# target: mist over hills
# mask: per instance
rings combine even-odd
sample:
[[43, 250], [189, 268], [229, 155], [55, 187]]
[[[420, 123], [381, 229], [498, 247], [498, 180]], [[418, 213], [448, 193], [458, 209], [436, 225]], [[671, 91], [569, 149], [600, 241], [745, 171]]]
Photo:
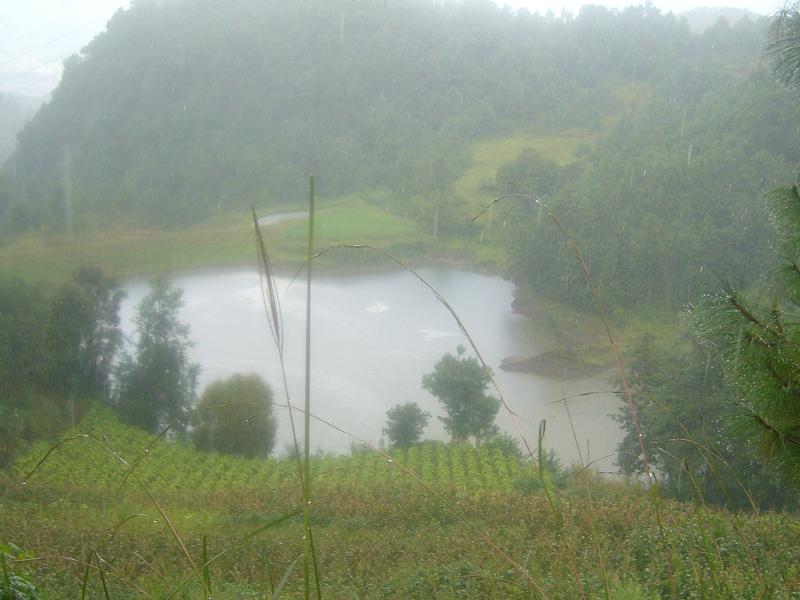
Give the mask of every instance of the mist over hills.
[[16, 145], [16, 135], [33, 116], [38, 108], [42, 103], [42, 99], [28, 96], [0, 92], [0, 166], [14, 152]]
[[720, 19], [724, 19], [731, 25], [735, 24], [742, 19], [748, 19], [752, 21], [764, 20], [764, 17], [753, 12], [745, 9], [730, 7], [699, 7], [683, 12], [680, 16], [685, 17], [691, 30], [696, 33], [702, 33], [719, 22]]
[[[18, 194], [31, 205], [57, 206], [65, 163], [69, 165], [74, 211], [97, 218], [184, 222], [228, 206], [293, 200], [303, 175], [314, 170], [325, 193], [333, 195], [371, 187], [406, 194], [437, 194], [446, 189], [468, 163], [467, 145], [476, 139], [534, 127], [544, 132], [573, 127], [601, 129], [604, 115], [624, 109], [616, 88], [630, 82], [647, 83], [677, 97], [698, 97], [725, 75], [725, 64], [754, 62], [760, 34], [751, 27], [740, 31], [735, 49], [722, 53], [708, 39], [692, 36], [685, 24], [648, 6], [616, 12], [588, 6], [573, 20], [509, 13], [488, 2], [449, 3], [330, 0], [198, 2], [139, 2], [115, 15], [104, 32], [66, 63], [62, 82], [31, 124], [22, 131], [14, 161]], [[711, 75], [695, 78], [696, 66], [684, 58], [690, 54]], [[694, 90], [683, 84], [695, 76]]]

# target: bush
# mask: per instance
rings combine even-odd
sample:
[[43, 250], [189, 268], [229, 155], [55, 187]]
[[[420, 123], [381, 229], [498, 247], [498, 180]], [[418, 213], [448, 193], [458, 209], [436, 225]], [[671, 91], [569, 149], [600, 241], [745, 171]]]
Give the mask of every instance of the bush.
[[277, 425], [272, 412], [273, 393], [270, 387], [257, 375], [235, 374], [229, 378], [211, 383], [206, 389], [193, 414], [193, 426], [192, 439], [197, 448], [203, 450], [212, 450], [228, 454], [248, 456], [268, 456], [274, 447]]

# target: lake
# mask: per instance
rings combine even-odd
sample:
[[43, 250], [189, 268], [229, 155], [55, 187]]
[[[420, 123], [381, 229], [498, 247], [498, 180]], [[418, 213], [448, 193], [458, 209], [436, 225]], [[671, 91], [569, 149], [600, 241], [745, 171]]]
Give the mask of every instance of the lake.
[[[351, 275], [319, 275], [312, 284], [312, 413], [373, 444], [380, 440], [388, 408], [412, 400], [432, 415], [424, 436], [429, 439], [448, 439], [437, 416], [443, 414], [438, 401], [421, 387], [421, 379], [446, 352], [455, 353], [458, 344], [468, 347], [452, 316], [410, 272], [396, 271]], [[504, 372], [497, 367], [508, 356], [532, 356], [553, 347], [547, 335], [532, 332], [527, 319], [512, 312], [513, 284], [501, 277], [446, 268], [425, 268], [419, 272], [448, 300], [457, 312], [495, 374], [501, 390], [512, 409], [520, 415], [516, 424], [535, 448], [539, 420], [547, 419], [545, 446], [555, 449], [564, 464], [578, 462], [578, 452], [562, 398], [588, 392], [603, 392], [569, 400], [569, 406], [584, 462], [613, 454], [622, 433], [610, 416], [621, 403], [605, 377], [562, 381], [525, 373]], [[265, 315], [256, 269], [227, 269], [187, 272], [173, 277], [174, 284], [185, 292], [181, 319], [189, 325], [194, 343], [189, 356], [201, 366], [199, 393], [212, 380], [240, 372], [257, 372], [274, 388], [276, 401], [285, 402], [278, 360]], [[304, 329], [306, 292], [304, 279], [289, 286], [289, 278], [277, 279], [284, 317], [286, 362], [290, 394], [295, 405], [303, 406]], [[355, 440], [322, 423], [312, 422], [312, 449], [347, 452]], [[136, 305], [148, 291], [148, 280], [136, 279], [123, 283], [128, 296], [122, 307], [123, 328], [129, 337], [133, 335], [132, 319]], [[276, 452], [283, 453], [291, 438], [287, 409], [276, 409], [279, 425]], [[502, 406], [496, 422], [503, 430], [517, 434], [511, 415]], [[614, 471], [613, 456], [597, 462], [600, 471]]]

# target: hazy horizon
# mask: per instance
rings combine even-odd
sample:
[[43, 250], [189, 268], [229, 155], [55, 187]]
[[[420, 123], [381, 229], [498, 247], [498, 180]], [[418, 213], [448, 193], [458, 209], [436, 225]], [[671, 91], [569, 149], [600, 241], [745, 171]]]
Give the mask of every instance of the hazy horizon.
[[[59, 83], [64, 59], [79, 51], [104, 29], [107, 22], [119, 8], [128, 8], [131, 0], [34, 0], [6, 7], [0, 17], [0, 92], [39, 97], [48, 95]], [[624, 0], [605, 0], [601, 2], [586, 2], [579, 0], [494, 0], [497, 4], [517, 9], [522, 8], [543, 14], [550, 11], [560, 15], [563, 10], [577, 13], [584, 4], [600, 5], [615, 9], [643, 4]], [[728, 0], [724, 2], [697, 3], [686, 0], [657, 0], [651, 3], [663, 12], [679, 13], [696, 8], [739, 8], [766, 15], [773, 13], [781, 6], [781, 2], [764, 3], [753, 0]]]

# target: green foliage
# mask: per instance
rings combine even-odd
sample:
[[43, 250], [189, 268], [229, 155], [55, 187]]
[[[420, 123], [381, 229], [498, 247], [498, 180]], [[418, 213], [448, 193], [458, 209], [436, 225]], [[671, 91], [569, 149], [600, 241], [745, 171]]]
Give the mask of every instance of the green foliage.
[[505, 432], [500, 432], [490, 437], [483, 442], [482, 447], [488, 451], [496, 450], [507, 456], [516, 457], [521, 460], [524, 454], [519, 445], [517, 438]]
[[[172, 492], [191, 491], [215, 493], [225, 489], [255, 490], [275, 486], [294, 486], [297, 474], [297, 464], [293, 452], [278, 458], [250, 457], [201, 451], [193, 444], [162, 440], [152, 446], [153, 437], [140, 429], [124, 424], [105, 408], [96, 407], [87, 414], [78, 426], [67, 432], [67, 437], [76, 436], [75, 440], [61, 446], [36, 470], [29, 485], [37, 485], [52, 489], [67, 489], [73, 483], [98, 492], [114, 489], [121, 484], [128, 469], [108, 452], [81, 435], [102, 436], [119, 456], [132, 463], [148, 448], [146, 459], [139, 464], [136, 471], [141, 480], [155, 489]], [[404, 485], [413, 481], [396, 467], [396, 463], [402, 463], [427, 483], [438, 488], [476, 492], [482, 490], [510, 490], [513, 482], [529, 471], [515, 454], [507, 454], [500, 448], [485, 444], [478, 448], [468, 444], [445, 444], [441, 442], [425, 442], [406, 448], [395, 448], [389, 453], [394, 462], [390, 463], [378, 455], [359, 448], [352, 457], [326, 454], [311, 456], [312, 478], [316, 484], [334, 485], [343, 489], [355, 489], [361, 486]], [[29, 473], [53, 445], [41, 440], [29, 452], [14, 463], [13, 470], [19, 476]]]
[[464, 347], [458, 346], [458, 357], [446, 353], [434, 366], [434, 371], [422, 377], [422, 386], [439, 400], [448, 414], [444, 417], [439, 417], [454, 441], [465, 441], [471, 437], [475, 438], [476, 446], [484, 439], [498, 433], [494, 420], [500, 407], [500, 401], [485, 393], [490, 383], [490, 377], [475, 357], [463, 358]]
[[800, 328], [798, 321], [800, 310], [800, 194], [796, 186], [779, 190], [770, 195], [773, 220], [779, 235], [776, 251], [780, 261], [767, 275], [767, 299], [758, 301], [748, 298], [733, 286], [726, 285], [720, 293], [706, 297], [696, 311], [699, 335], [711, 351], [720, 357], [726, 378], [736, 392], [743, 429], [763, 457], [776, 463], [783, 473], [793, 479], [795, 483], [800, 482], [800, 407]]
[[128, 422], [154, 434], [167, 425], [179, 432], [186, 428], [189, 408], [195, 399], [196, 381], [199, 367], [189, 361], [187, 352], [190, 345], [189, 328], [179, 321], [179, 311], [183, 305], [182, 290], [173, 287], [164, 277], [152, 280], [150, 293], [138, 304], [135, 320], [138, 339], [134, 356], [126, 355], [117, 368], [114, 404], [120, 415]]
[[[65, 173], [71, 182], [74, 224], [85, 228], [108, 222], [180, 224], [229, 208], [266, 200], [273, 205], [300, 200], [296, 181], [313, 171], [327, 195], [341, 195], [372, 188], [425, 199], [425, 204], [409, 200], [411, 213], [430, 224], [433, 204], [446, 206], [457, 197], [448, 190], [468, 164], [469, 144], [478, 139], [536, 127], [544, 132], [602, 128], [604, 116], [622, 110], [615, 89], [630, 82], [671, 81], [663, 96], [693, 85], [697, 96], [716, 81], [709, 75], [731, 64], [740, 69], [750, 57], [747, 51], [758, 47], [761, 30], [751, 23], [707, 41], [691, 35], [685, 24], [648, 6], [618, 12], [588, 7], [573, 17], [517, 14], [487, 3], [387, 2], [240, 0], [223, 3], [204, 0], [187, 4], [140, 2], [115, 14], [102, 34], [65, 63], [64, 75], [52, 98], [22, 132], [9, 168], [16, 168], [15, 187], [29, 211], [19, 226], [56, 228], [65, 222]], [[452, 227], [469, 231], [468, 222], [458, 219]]]
[[[727, 599], [791, 595], [800, 580], [800, 551], [796, 542], [800, 527], [796, 516], [788, 514], [735, 515], [723, 510], [700, 510], [666, 499], [659, 504], [664, 526], [660, 529], [652, 499], [638, 487], [586, 478], [587, 472], [559, 489], [557, 471], [545, 468], [564, 518], [560, 529], [543, 493], [516, 493], [512, 483], [533, 472], [533, 466], [483, 447], [436, 442], [391, 452], [392, 463], [377, 454], [359, 450], [351, 456], [319, 455], [313, 458], [315, 546], [321, 561], [324, 597], [481, 598], [531, 598], [528, 582], [479, 537], [478, 530], [489, 533], [493, 542], [520, 559], [549, 598], [602, 597], [604, 585], [597, 552], [602, 552], [612, 591], [636, 598], [669, 598], [673, 582], [680, 591], [679, 598], [709, 597], [711, 568]], [[111, 564], [108, 582], [114, 597], [136, 596], [142, 588], [153, 597], [168, 597], [180, 580], [191, 574], [167, 526], [159, 521], [150, 499], [132, 478], [118, 490], [129, 469], [111, 451], [137, 465], [136, 477], [155, 493], [193, 557], [201, 557], [204, 536], [211, 556], [231, 545], [230, 550], [209, 568], [216, 598], [256, 597], [269, 590], [267, 569], [276, 585], [300, 555], [302, 523], [298, 517], [241, 544], [234, 544], [278, 515], [294, 512], [300, 501], [295, 458], [245, 458], [198, 451], [189, 444], [159, 439], [119, 422], [107, 409], [96, 409], [68, 434], [88, 434], [100, 442], [81, 436], [53, 451], [24, 487], [11, 481], [0, 496], [0, 529], [8, 539], [23, 539], [32, 556], [84, 556], [88, 545]], [[62, 561], [38, 561], [25, 564], [26, 573], [53, 597], [74, 597], [82, 570]], [[42, 442], [15, 464], [19, 472], [28, 473], [50, 447]], [[302, 573], [295, 567], [284, 584], [284, 595], [291, 597], [303, 595]], [[399, 463], [409, 467], [441, 495], [434, 498], [398, 468]], [[183, 597], [195, 598], [204, 592], [195, 578]], [[702, 544], [701, 529], [715, 540], [712, 553]], [[164, 568], [157, 578], [141, 561]], [[114, 530], [114, 544], [109, 544], [109, 530]]]
[[0, 466], [7, 464], [16, 449], [42, 436], [54, 434], [75, 423], [92, 399], [104, 400], [108, 398], [110, 369], [121, 340], [118, 313], [122, 295], [117, 283], [106, 278], [97, 270], [79, 269], [72, 280], [53, 287], [30, 285], [17, 280], [0, 279], [0, 435]]
[[[533, 155], [524, 155], [498, 173], [497, 181], [512, 181], [520, 186], [494, 187], [496, 193], [531, 190], [548, 205], [580, 248], [604, 299], [618, 310], [654, 306], [676, 309], [716, 288], [714, 274], [729, 275], [750, 286], [768, 264], [768, 217], [759, 197], [790, 177], [792, 165], [800, 161], [800, 110], [791, 94], [773, 84], [763, 67], [748, 70], [746, 77], [704, 81], [704, 94], [684, 96], [680, 90], [656, 88], [656, 92], [641, 106], [623, 113], [608, 135], [586, 151], [575, 166], [561, 167]], [[536, 292], [582, 309], [592, 308], [594, 302], [572, 249], [544, 211], [531, 200], [513, 198], [500, 203], [500, 218], [509, 225], [504, 235], [512, 278]]]
[[272, 411], [273, 393], [270, 387], [257, 375], [236, 374], [231, 377], [213, 382], [205, 389], [192, 415], [193, 429], [191, 435], [194, 445], [201, 450], [251, 457], [258, 456], [267, 457], [274, 447], [277, 424]]
[[40, 600], [41, 597], [36, 588], [27, 577], [13, 572], [10, 567], [9, 562], [14, 559], [18, 560], [26, 558], [25, 554], [18, 547], [13, 544], [0, 544], [0, 600]]
[[[634, 389], [638, 418], [651, 463], [659, 474], [661, 487], [668, 495], [685, 500], [694, 499], [734, 509], [751, 509], [753, 502], [760, 509], [791, 509], [797, 507], [797, 495], [786, 487], [773, 466], [757, 457], [752, 443], [743, 435], [740, 410], [733, 401], [737, 394], [723, 379], [719, 358], [703, 349], [694, 338], [673, 341], [659, 346], [648, 335], [633, 351], [627, 362], [631, 383]], [[642, 474], [644, 470], [639, 443], [628, 409], [624, 406], [617, 417], [627, 434], [618, 446], [617, 463], [626, 474]]]
[[387, 411], [387, 425], [382, 431], [389, 438], [389, 442], [392, 448], [406, 448], [419, 442], [428, 421], [430, 414], [421, 410], [416, 402], [411, 402], [393, 407]]

